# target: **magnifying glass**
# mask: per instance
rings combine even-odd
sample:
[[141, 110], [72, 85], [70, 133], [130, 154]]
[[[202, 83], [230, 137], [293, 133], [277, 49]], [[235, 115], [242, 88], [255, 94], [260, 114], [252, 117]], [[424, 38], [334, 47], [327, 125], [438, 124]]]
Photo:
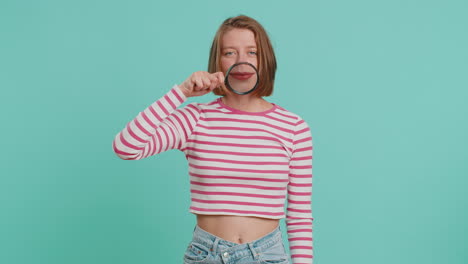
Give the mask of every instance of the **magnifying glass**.
[[228, 69], [224, 82], [227, 88], [233, 92], [237, 94], [243, 95], [248, 94], [252, 92], [257, 88], [259, 80], [258, 71], [255, 66], [250, 63], [246, 62], [240, 62], [233, 65]]

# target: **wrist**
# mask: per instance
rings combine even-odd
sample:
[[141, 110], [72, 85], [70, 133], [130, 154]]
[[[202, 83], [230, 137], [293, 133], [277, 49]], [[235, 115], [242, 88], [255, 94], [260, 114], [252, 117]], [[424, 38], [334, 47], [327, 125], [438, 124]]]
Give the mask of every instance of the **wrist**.
[[186, 98], [190, 97], [187, 90], [184, 85], [184, 83], [183, 83], [179, 85], [177, 85], [177, 86], [179, 90]]
[[181, 85], [177, 84], [173, 85], [175, 86], [174, 89], [176, 89], [178, 94], [181, 96], [182, 96], [182, 100], [188, 100], [186, 99], [190, 97], [191, 96], [188, 96], [186, 92], [187, 92], [182, 85], [181, 83]]

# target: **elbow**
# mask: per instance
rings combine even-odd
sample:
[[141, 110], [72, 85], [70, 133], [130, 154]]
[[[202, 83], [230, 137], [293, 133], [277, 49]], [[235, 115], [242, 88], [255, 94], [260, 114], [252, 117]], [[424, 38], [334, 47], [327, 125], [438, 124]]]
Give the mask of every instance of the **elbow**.
[[112, 145], [113, 151], [117, 157], [123, 160], [138, 160], [142, 158], [141, 152], [139, 151], [131, 152], [123, 151], [122, 148], [119, 148], [120, 145], [118, 141], [117, 140], [117, 136], [116, 139], [115, 138]]
[[137, 160], [139, 159], [138, 156], [133, 155], [129, 155], [125, 154], [126, 155], [116, 152], [114, 152], [118, 158], [120, 158], [122, 160]]

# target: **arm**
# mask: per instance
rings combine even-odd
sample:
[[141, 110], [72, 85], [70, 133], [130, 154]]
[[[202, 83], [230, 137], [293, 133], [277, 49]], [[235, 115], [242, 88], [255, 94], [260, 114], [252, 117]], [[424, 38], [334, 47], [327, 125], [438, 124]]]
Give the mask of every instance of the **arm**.
[[199, 110], [194, 104], [190, 104], [180, 110], [176, 108], [188, 99], [178, 86], [174, 85], [171, 90], [140, 113], [131, 121], [127, 124], [125, 128], [115, 136], [113, 143], [114, 152], [122, 159], [129, 160], [138, 160], [172, 149], [180, 149], [192, 132], [200, 116]]
[[288, 189], [288, 201], [286, 221], [288, 239], [291, 256], [293, 264], [309, 264], [313, 263], [313, 251], [312, 222], [313, 220], [311, 206], [312, 184], [312, 138], [310, 129], [303, 119], [299, 119], [296, 126], [293, 143], [294, 144], [293, 151], [290, 162], [290, 169]]

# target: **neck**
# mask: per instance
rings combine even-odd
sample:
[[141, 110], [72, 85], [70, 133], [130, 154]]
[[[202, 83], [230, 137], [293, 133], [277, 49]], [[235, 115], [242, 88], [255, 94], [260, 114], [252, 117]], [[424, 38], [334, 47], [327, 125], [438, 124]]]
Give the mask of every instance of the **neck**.
[[271, 108], [272, 104], [263, 99], [264, 98], [248, 95], [227, 94], [227, 95], [221, 98], [224, 104], [230, 107], [240, 110], [248, 112], [260, 112], [265, 111]]

